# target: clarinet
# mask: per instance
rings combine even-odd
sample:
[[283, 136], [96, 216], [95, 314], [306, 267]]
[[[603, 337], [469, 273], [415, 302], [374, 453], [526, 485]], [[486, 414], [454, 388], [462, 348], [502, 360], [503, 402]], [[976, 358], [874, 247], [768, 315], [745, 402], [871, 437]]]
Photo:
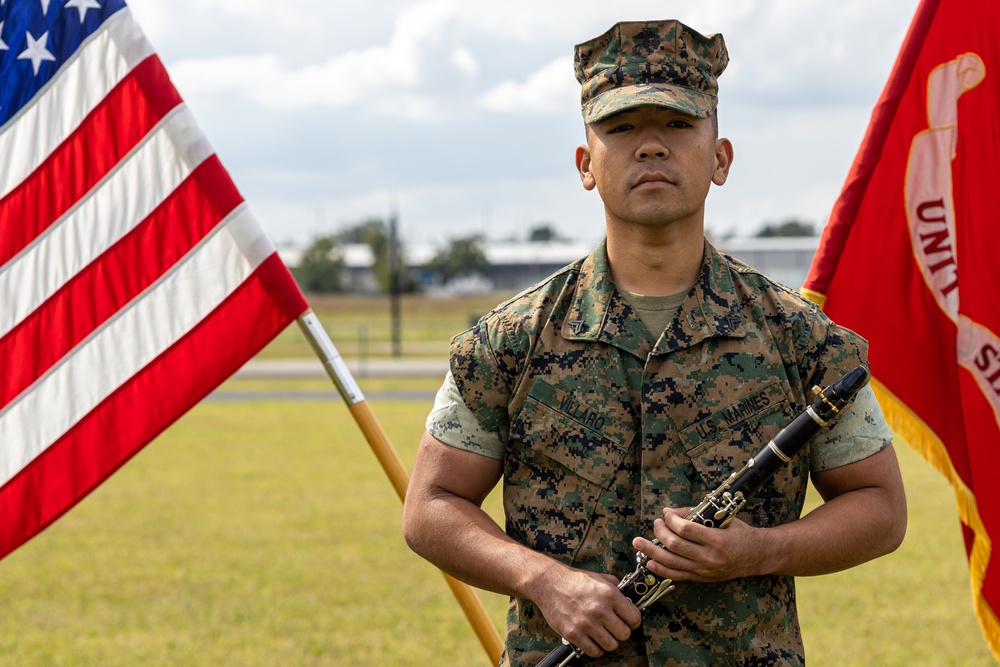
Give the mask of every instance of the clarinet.
[[[821, 429], [826, 426], [868, 381], [869, 373], [863, 366], [857, 366], [825, 389], [813, 387], [814, 401], [741, 468], [729, 476], [719, 487], [707, 494], [699, 504], [688, 512], [685, 519], [710, 527], [726, 528], [731, 524], [750, 496], [757, 491]], [[648, 556], [640, 552], [636, 554], [637, 568], [620, 582], [618, 589], [642, 611], [674, 589], [673, 580], [660, 577], [647, 569]], [[585, 654], [564, 639], [561, 644], [551, 651], [536, 667], [566, 667]], [[654, 544], [662, 546], [655, 538]]]

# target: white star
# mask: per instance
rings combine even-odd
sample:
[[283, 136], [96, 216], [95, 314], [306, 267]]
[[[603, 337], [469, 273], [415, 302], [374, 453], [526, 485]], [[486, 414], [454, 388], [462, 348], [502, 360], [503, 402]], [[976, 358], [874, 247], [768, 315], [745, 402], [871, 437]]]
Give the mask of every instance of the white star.
[[78, 9], [81, 23], [84, 21], [87, 10], [91, 8], [100, 9], [100, 4], [95, 0], [68, 0], [64, 6], [64, 9], [73, 8]]
[[51, 0], [40, 0], [42, 7], [43, 11], [43, 15], [47, 15], [47, 10]]
[[[0, 50], [8, 50], [8, 45], [3, 41], [2, 37], [2, 33], [4, 22], [0, 20]], [[0, 0], [0, 5], [2, 5], [3, 0]]]
[[26, 36], [28, 47], [25, 51], [18, 55], [17, 59], [26, 59], [31, 60], [36, 77], [42, 61], [55, 61], [56, 59], [54, 55], [46, 49], [48, 36], [48, 32], [45, 33], [36, 41], [29, 32]]

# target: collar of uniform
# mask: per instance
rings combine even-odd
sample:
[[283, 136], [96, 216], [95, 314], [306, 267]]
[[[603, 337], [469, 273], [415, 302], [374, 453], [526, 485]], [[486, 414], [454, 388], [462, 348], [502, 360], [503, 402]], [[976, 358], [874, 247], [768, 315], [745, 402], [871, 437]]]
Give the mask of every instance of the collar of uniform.
[[620, 348], [642, 358], [646, 358], [653, 348], [645, 327], [619, 292], [611, 280], [607, 257], [606, 240], [602, 241], [594, 252], [582, 261], [573, 300], [561, 330], [562, 336], [567, 340], [590, 341], [600, 341]]
[[743, 337], [745, 333], [744, 320], [728, 261], [706, 239], [702, 271], [698, 282], [693, 286], [682, 304], [674, 321], [663, 333], [654, 346], [650, 344], [645, 328], [611, 281], [605, 240], [582, 262], [572, 305], [562, 326], [562, 335], [566, 340], [599, 341], [616, 346], [644, 359], [648, 354], [661, 355], [692, 346], [709, 337]]
[[737, 338], [745, 336], [744, 318], [738, 296], [735, 291], [731, 269], [725, 256], [720, 253], [706, 240], [704, 247], [704, 259], [701, 275], [684, 300], [674, 321], [666, 329], [653, 350], [654, 355], [667, 354], [676, 350], [692, 346], [709, 337], [730, 337]]

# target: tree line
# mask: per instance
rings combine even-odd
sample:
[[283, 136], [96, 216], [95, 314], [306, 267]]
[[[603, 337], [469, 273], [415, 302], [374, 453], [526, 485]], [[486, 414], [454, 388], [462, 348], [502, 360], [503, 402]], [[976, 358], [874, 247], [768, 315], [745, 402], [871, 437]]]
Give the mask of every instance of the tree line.
[[[373, 259], [372, 273], [378, 292], [391, 292], [393, 276], [390, 224], [382, 218], [368, 218], [339, 232], [317, 236], [304, 252], [297, 266], [291, 267], [293, 275], [303, 291], [317, 293], [336, 293], [346, 291], [344, 246], [348, 244], [361, 244], [369, 246]], [[485, 239], [480, 233], [450, 239], [423, 268], [443, 284], [463, 275], [489, 276], [491, 266], [484, 250]], [[816, 233], [813, 224], [791, 218], [780, 223], [766, 223], [754, 236], [763, 238], [772, 237], [812, 236]], [[529, 243], [565, 240], [550, 223], [542, 222], [534, 225], [527, 230], [526, 239]], [[402, 268], [398, 271], [399, 289], [403, 292], [414, 292], [420, 288]], [[399, 268], [407, 266], [405, 246], [400, 243], [397, 249]]]
[[[339, 232], [316, 237], [303, 253], [297, 266], [290, 269], [302, 289], [308, 292], [335, 293], [345, 291], [344, 277], [345, 267], [344, 246], [348, 244], [360, 244], [369, 246], [373, 260], [372, 271], [378, 291], [389, 292], [392, 286], [393, 272], [389, 223], [380, 218], [370, 218]], [[489, 274], [490, 265], [483, 250], [483, 238], [478, 234], [453, 239], [429, 261], [425, 268], [438, 274], [444, 283], [464, 273]], [[403, 269], [399, 274], [401, 292], [413, 292], [417, 287]], [[398, 254], [400, 267], [407, 267], [405, 246], [399, 243]]]

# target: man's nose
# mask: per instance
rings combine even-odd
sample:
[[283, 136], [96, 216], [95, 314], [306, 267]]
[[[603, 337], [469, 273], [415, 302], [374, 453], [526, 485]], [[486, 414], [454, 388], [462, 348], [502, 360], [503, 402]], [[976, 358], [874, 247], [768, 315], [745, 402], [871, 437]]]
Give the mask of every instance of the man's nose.
[[642, 161], [652, 159], [666, 159], [669, 154], [669, 150], [659, 138], [652, 135], [647, 135], [641, 142], [636, 151], [636, 159]]

